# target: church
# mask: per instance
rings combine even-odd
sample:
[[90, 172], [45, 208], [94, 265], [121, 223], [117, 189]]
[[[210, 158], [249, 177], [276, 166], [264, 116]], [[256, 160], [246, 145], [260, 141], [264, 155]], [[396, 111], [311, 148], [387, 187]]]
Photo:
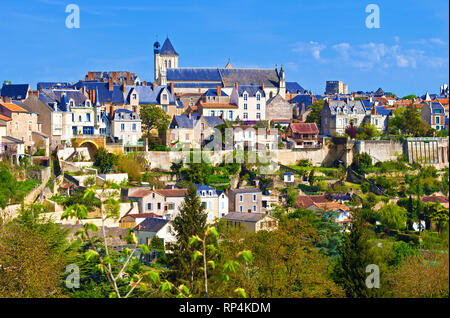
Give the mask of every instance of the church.
[[191, 68], [179, 67], [179, 55], [175, 50], [168, 36], [161, 47], [159, 42], [154, 42], [154, 74], [156, 85], [167, 85], [172, 83], [176, 94], [203, 93], [210, 89], [215, 89], [220, 85], [222, 93], [223, 92], [230, 96], [234, 87], [250, 86], [255, 87], [264, 91], [265, 96], [269, 99], [279, 94], [282, 98], [286, 98], [286, 82], [283, 67], [271, 69], [248, 69], [234, 68], [229, 61], [224, 68], [205, 68], [199, 67]]

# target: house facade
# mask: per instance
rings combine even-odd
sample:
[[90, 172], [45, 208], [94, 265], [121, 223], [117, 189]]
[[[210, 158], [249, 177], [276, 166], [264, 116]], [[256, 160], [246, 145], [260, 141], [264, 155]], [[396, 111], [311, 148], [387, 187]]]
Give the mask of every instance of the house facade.
[[319, 146], [319, 141], [318, 137], [319, 131], [317, 127], [316, 123], [291, 123], [285, 132], [285, 136], [286, 140], [292, 143], [295, 148], [314, 148]]
[[239, 189], [231, 189], [228, 191], [229, 205], [229, 212], [250, 213], [261, 213], [265, 212], [262, 207], [262, 193], [259, 189], [255, 188], [243, 188]]
[[250, 213], [230, 212], [223, 218], [227, 220], [227, 224], [229, 228], [238, 228], [254, 233], [263, 230], [269, 231], [276, 230], [278, 226], [278, 220], [270, 215], [263, 213]]

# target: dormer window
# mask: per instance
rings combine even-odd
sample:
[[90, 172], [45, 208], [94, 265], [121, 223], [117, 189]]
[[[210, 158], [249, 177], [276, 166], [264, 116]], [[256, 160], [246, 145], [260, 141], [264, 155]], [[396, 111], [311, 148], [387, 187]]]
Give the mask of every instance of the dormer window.
[[167, 94], [163, 94], [162, 96], [164, 101], [167, 100]]
[[247, 101], [248, 97], [248, 96], [245, 92], [243, 95], [244, 100]]
[[256, 96], [257, 101], [260, 101], [260, 95], [259, 92]]

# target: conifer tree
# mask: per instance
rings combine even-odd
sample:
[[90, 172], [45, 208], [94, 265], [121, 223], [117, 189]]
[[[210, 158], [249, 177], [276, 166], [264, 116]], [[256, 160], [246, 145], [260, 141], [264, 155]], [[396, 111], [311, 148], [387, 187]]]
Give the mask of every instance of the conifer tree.
[[335, 269], [336, 280], [344, 289], [347, 297], [354, 298], [364, 298], [375, 297], [376, 292], [375, 288], [368, 288], [366, 285], [366, 279], [370, 273], [366, 273], [366, 266], [374, 263], [369, 244], [366, 229], [361, 216], [355, 214], [353, 221], [351, 232], [346, 235], [341, 251], [341, 257]]
[[169, 257], [169, 263], [171, 268], [175, 269], [175, 279], [190, 286], [191, 291], [195, 292], [197, 288], [194, 284], [195, 281], [201, 281], [201, 277], [202, 273], [199, 269], [200, 265], [200, 259], [195, 260], [191, 257], [195, 248], [189, 245], [190, 238], [195, 235], [199, 236], [203, 236], [206, 230], [206, 220], [207, 216], [204, 212], [204, 208], [197, 194], [195, 186], [191, 183], [188, 188], [188, 192], [185, 196], [185, 200], [181, 206], [179, 215], [173, 221], [173, 231], [176, 237], [176, 242], [167, 248], [172, 252]]

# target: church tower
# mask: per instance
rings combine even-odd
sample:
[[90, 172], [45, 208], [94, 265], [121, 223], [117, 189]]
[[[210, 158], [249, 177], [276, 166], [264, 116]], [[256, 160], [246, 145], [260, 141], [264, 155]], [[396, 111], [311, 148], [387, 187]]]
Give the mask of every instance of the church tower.
[[286, 86], [285, 73], [283, 67], [282, 65], [278, 74], [279, 78], [279, 90], [278, 92], [284, 99], [286, 95]]
[[154, 60], [155, 80], [158, 85], [167, 85], [167, 68], [178, 68], [178, 59], [179, 55], [178, 54], [173, 47], [168, 37], [167, 37], [161, 48], [159, 42], [154, 42]]

